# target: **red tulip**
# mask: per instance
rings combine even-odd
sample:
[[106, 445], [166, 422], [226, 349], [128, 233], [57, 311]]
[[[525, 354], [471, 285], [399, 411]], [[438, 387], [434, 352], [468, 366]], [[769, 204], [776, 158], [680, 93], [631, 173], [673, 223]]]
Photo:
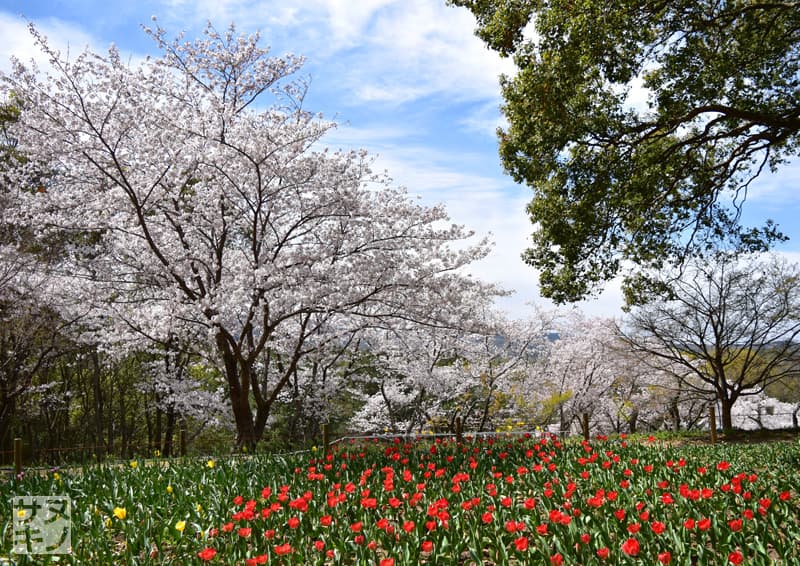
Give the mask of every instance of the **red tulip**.
[[633, 538], [628, 538], [621, 546], [622, 551], [626, 554], [632, 556], [637, 556], [640, 551], [640, 546], [639, 541]]
[[738, 551], [732, 551], [728, 556], [728, 560], [731, 564], [737, 565], [741, 564], [744, 560], [742, 553]]
[[210, 561], [214, 558], [217, 552], [214, 548], [207, 547], [201, 551], [196, 555], [204, 561]]
[[288, 554], [292, 552], [292, 548], [289, 543], [285, 543], [285, 544], [274, 546], [273, 549], [276, 554], [280, 556]]
[[665, 530], [666, 529], [666, 525], [662, 522], [656, 521], [654, 521], [650, 523], [651, 530], [658, 535], [662, 534]]

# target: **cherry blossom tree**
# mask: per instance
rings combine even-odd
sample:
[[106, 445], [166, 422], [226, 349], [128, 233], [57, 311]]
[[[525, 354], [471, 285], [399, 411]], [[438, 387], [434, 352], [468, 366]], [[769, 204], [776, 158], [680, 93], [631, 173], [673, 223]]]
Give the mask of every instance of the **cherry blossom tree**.
[[[162, 455], [167, 457], [176, 453], [173, 441], [179, 427], [185, 431], [187, 419], [192, 418], [198, 425], [192, 436], [197, 436], [207, 425], [220, 426], [230, 426], [230, 411], [226, 408], [225, 390], [218, 386], [212, 372], [203, 364], [193, 360], [188, 348], [180, 347], [174, 341], [156, 349], [151, 343], [147, 353], [149, 360], [142, 363], [144, 371], [142, 378], [136, 385], [137, 389], [154, 401], [147, 408], [148, 425], [154, 429], [151, 435], [155, 440], [155, 445]], [[161, 442], [163, 428], [163, 444]]]
[[461, 370], [462, 375], [473, 384], [460, 409], [464, 422], [472, 426], [474, 430], [482, 431], [501, 427], [528, 428], [538, 423], [538, 411], [531, 411], [530, 392], [536, 389], [538, 384], [532, 379], [532, 368], [536, 367], [537, 360], [546, 353], [549, 344], [548, 337], [554, 329], [558, 315], [556, 311], [537, 310], [533, 315], [523, 319], [510, 319], [498, 313], [489, 313], [487, 317], [487, 328], [484, 332], [470, 336], [465, 345], [463, 355], [466, 361]]
[[407, 324], [371, 331], [367, 339], [367, 347], [372, 354], [373, 374], [362, 381], [363, 389], [375, 391], [362, 397], [363, 406], [352, 419], [351, 427], [363, 431], [395, 431], [407, 433], [440, 428], [446, 429], [455, 415], [455, 406], [474, 384], [463, 376], [461, 370], [466, 362], [462, 355], [464, 339], [469, 332], [466, 328], [433, 327], [417, 324]]
[[50, 384], [37, 383], [36, 376], [51, 366], [62, 353], [62, 347], [69, 342], [63, 332], [70, 322], [60, 318], [56, 309], [48, 307], [46, 272], [43, 253], [38, 258], [34, 251], [36, 247], [28, 238], [29, 231], [16, 223], [4, 213], [14, 208], [16, 200], [6, 175], [7, 171], [24, 162], [10, 129], [19, 118], [19, 109], [15, 104], [0, 104], [0, 209], [3, 213], [0, 217], [0, 447], [10, 440], [12, 419], [30, 394], [49, 389]]
[[[50, 60], [48, 73], [18, 61], [2, 82], [6, 94], [13, 92], [22, 110], [12, 132], [28, 160], [14, 171], [20, 205], [11, 213], [43, 235], [51, 231], [81, 234], [80, 245], [73, 245], [59, 262], [60, 292], [71, 299], [74, 309], [92, 307], [97, 331], [109, 343], [128, 343], [132, 333], [161, 344], [174, 334], [221, 369], [236, 426], [238, 446], [252, 448], [263, 433], [274, 403], [310, 349], [311, 338], [334, 327], [337, 333], [370, 325], [389, 325], [396, 320], [413, 320], [436, 326], [453, 326], [456, 306], [432, 309], [430, 305], [457, 305], [469, 291], [491, 296], [495, 289], [464, 276], [461, 268], [488, 252], [487, 242], [463, 243], [472, 234], [448, 223], [444, 209], [412, 203], [406, 192], [371, 172], [366, 153], [322, 149], [322, 138], [334, 125], [303, 109], [305, 82], [292, 76], [303, 61], [298, 56], [270, 57], [256, 36], [238, 37], [233, 27], [221, 34], [209, 25], [202, 40], [168, 40], [163, 29], [147, 30], [163, 54], [131, 65], [113, 46], [105, 55], [86, 51], [73, 58], [55, 51], [35, 29], [31, 31]], [[269, 378], [255, 370], [270, 366]]]
[[[279, 434], [277, 438], [273, 434], [273, 441], [280, 440], [287, 443], [304, 443], [319, 438], [322, 424], [327, 425], [329, 434], [343, 433], [347, 431], [346, 423], [363, 400], [363, 384], [373, 370], [372, 355], [366, 348], [366, 335], [370, 333], [366, 327], [356, 327], [350, 328], [346, 325], [335, 325], [340, 328], [347, 328], [346, 332], [337, 332], [337, 328], [330, 327], [307, 340], [306, 351], [300, 363], [296, 366], [287, 386], [283, 388], [277, 400], [278, 410], [273, 412], [269, 425], [270, 430]], [[281, 358], [276, 358], [258, 367], [264, 376], [281, 374]]]
[[41, 289], [37, 281], [24, 276], [24, 262], [16, 250], [9, 246], [0, 246], [0, 444], [7, 440], [6, 436], [11, 430], [10, 424], [15, 412], [28, 394], [32, 393], [37, 385], [35, 376], [53, 364], [69, 345], [65, 331], [70, 322], [63, 319], [52, 309], [47, 307], [45, 299], [40, 293]]
[[612, 397], [612, 389], [618, 370], [618, 358], [614, 348], [616, 337], [616, 327], [613, 320], [602, 318], [586, 318], [581, 313], [573, 312], [562, 320], [558, 328], [558, 339], [553, 342], [546, 356], [542, 357], [540, 366], [535, 370], [541, 383], [539, 395], [544, 406], [549, 407], [561, 431], [569, 431], [575, 422], [580, 422], [584, 413], [596, 422], [608, 410]]
[[607, 336], [609, 351], [609, 362], [613, 371], [613, 377], [597, 417], [602, 418], [601, 427], [609, 427], [616, 433], [628, 432], [634, 433], [641, 429], [650, 430], [659, 429], [670, 425], [679, 427], [681, 422], [688, 421], [696, 411], [696, 404], [692, 398], [679, 388], [670, 386], [675, 384], [672, 374], [661, 369], [653, 367], [652, 360], [638, 352], [634, 352], [621, 337], [617, 326], [614, 334]]
[[529, 368], [544, 348], [554, 315], [542, 312], [524, 320], [511, 320], [476, 301], [477, 308], [469, 319], [473, 324], [460, 329], [443, 329], [417, 326], [380, 334], [369, 344], [376, 354], [376, 393], [365, 398], [365, 404], [353, 420], [354, 427], [364, 430], [418, 430], [429, 429], [455, 431], [461, 426], [465, 430], [481, 431], [527, 420], [525, 413], [528, 405], [520, 401], [527, 397]]
[[[702, 387], [698, 380], [677, 364], [665, 364], [663, 360], [631, 348], [627, 344], [623, 347], [627, 352], [626, 359], [631, 360], [634, 365], [633, 375], [637, 376], [636, 381], [639, 386], [644, 385], [643, 395], [639, 395], [635, 405], [639, 417], [653, 429], [665, 428], [677, 431], [697, 427], [708, 418], [708, 395], [699, 391]], [[623, 333], [622, 340], [626, 341]]]

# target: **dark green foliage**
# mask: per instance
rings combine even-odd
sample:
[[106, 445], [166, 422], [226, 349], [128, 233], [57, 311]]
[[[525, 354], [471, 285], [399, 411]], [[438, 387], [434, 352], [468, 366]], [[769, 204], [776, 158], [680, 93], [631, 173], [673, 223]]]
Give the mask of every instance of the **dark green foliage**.
[[[579, 300], [619, 273], [624, 260], [645, 268], [658, 268], [713, 249], [722, 243], [749, 251], [760, 251], [783, 237], [772, 222], [754, 230], [739, 225], [739, 212], [750, 181], [766, 167], [774, 168], [797, 155], [800, 125], [800, 7], [797, 2], [756, 3], [747, 1], [557, 0], [448, 0], [471, 10], [478, 20], [477, 34], [502, 55], [513, 56], [520, 72], [502, 80], [508, 128], [499, 132], [502, 164], [516, 181], [528, 184], [535, 194], [527, 210], [535, 227], [532, 246], [523, 259], [540, 270], [542, 293], [558, 302]], [[649, 91], [648, 107], [631, 104], [632, 85], [638, 83]]]

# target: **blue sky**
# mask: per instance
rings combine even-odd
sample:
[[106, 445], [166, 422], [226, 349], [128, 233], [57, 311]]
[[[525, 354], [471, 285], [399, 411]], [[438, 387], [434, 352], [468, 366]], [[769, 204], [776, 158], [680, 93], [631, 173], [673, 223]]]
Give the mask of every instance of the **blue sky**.
[[[473, 34], [474, 20], [467, 10], [445, 6], [445, 0], [213, 0], [123, 1], [69, 0], [38, 1], [0, 0], [0, 69], [7, 71], [11, 54], [25, 60], [36, 55], [25, 25], [32, 20], [58, 48], [80, 51], [86, 46], [103, 51], [112, 43], [133, 57], [157, 53], [151, 40], [141, 31], [141, 25], [151, 25], [151, 15], [172, 35], [182, 30], [190, 37], [198, 36], [208, 20], [221, 31], [234, 21], [239, 32], [261, 31], [263, 44], [271, 46], [274, 54], [294, 53], [307, 57], [301, 74], [311, 80], [305, 106], [341, 123], [327, 141], [333, 147], [363, 147], [378, 156], [375, 169], [386, 169], [395, 182], [430, 204], [444, 202], [453, 220], [483, 235], [490, 232], [495, 243], [494, 253], [471, 269], [475, 275], [518, 291], [498, 305], [517, 317], [528, 311], [527, 303], [552, 306], [537, 293], [537, 273], [519, 260], [532, 229], [523, 210], [530, 192], [503, 174], [497, 154], [495, 130], [501, 122], [498, 74], [514, 72], [510, 62], [487, 50]], [[800, 255], [800, 164], [797, 160], [776, 174], [763, 177], [751, 188], [745, 208], [744, 220], [754, 225], [773, 218], [792, 240], [778, 249], [798, 261]], [[621, 301], [617, 285], [612, 283], [599, 298], [577, 305], [590, 315], [619, 316]]]

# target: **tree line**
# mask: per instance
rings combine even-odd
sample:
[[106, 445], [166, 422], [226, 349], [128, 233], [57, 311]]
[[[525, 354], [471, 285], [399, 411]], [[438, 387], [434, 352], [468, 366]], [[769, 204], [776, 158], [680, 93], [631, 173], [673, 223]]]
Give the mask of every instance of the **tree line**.
[[168, 39], [162, 28], [146, 29], [162, 55], [132, 65], [113, 47], [105, 54], [86, 51], [70, 59], [59, 53], [32, 27], [37, 44], [50, 61], [45, 71], [18, 62], [2, 80], [2, 221], [0, 225], [0, 412], [3, 444], [18, 433], [41, 447], [85, 443], [100, 453], [130, 454], [143, 450], [176, 453], [175, 439], [188, 437], [200, 447], [227, 437], [238, 451], [253, 451], [259, 443], [311, 443], [323, 422], [339, 430], [382, 431], [454, 430], [457, 422], [476, 431], [518, 426], [574, 427], [579, 415], [589, 414], [595, 429], [620, 431], [695, 424], [708, 402], [721, 402], [723, 428], [732, 428], [731, 409], [737, 400], [797, 377], [798, 267], [752, 254], [749, 247], [699, 256], [678, 271], [652, 268], [646, 286], [661, 292], [620, 321], [592, 320], [547, 311], [520, 322], [493, 310], [492, 302], [507, 291], [464, 274], [465, 268], [488, 253], [489, 242], [450, 222], [443, 207], [418, 205], [384, 175], [372, 172], [367, 152], [325, 150], [324, 134], [336, 126], [302, 107], [307, 85], [295, 75], [301, 59], [271, 56], [256, 36], [239, 36], [233, 27], [221, 33], [209, 25], [202, 40]]

